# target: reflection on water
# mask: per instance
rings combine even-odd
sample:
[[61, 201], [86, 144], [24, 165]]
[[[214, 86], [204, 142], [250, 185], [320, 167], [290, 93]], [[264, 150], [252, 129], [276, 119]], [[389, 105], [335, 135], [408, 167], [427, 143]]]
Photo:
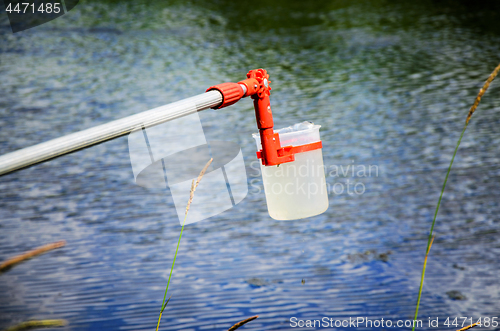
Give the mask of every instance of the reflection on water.
[[[327, 175], [327, 183], [362, 182], [367, 191], [360, 195], [330, 193], [330, 208], [325, 214], [306, 220], [278, 223], [267, 214], [251, 135], [256, 129], [250, 99], [226, 109], [200, 113], [207, 140], [231, 140], [241, 145], [249, 177], [249, 196], [234, 208], [207, 221], [186, 226], [170, 288], [172, 297], [161, 323], [167, 330], [223, 330], [245, 317], [257, 314], [261, 317], [245, 326], [246, 330], [278, 330], [290, 328], [289, 319], [368, 317], [397, 320], [411, 318], [414, 310], [428, 231], [444, 175], [469, 107], [483, 81], [499, 61], [498, 7], [482, 9], [465, 1], [455, 3], [418, 1], [410, 5], [383, 1], [291, 2], [279, 1], [251, 3], [218, 1], [215, 5], [193, 4], [188, 6], [179, 1], [166, 4], [162, 2], [82, 2], [68, 14], [41, 27], [12, 35], [4, 12], [0, 16], [0, 154], [203, 92], [207, 87], [220, 82], [241, 80], [249, 69], [263, 67], [270, 72], [273, 86], [272, 103], [278, 128], [309, 119], [321, 125], [325, 166], [373, 165], [379, 168], [377, 176]], [[126, 138], [122, 138], [0, 178], [0, 259], [58, 239], [67, 239], [67, 246], [22, 264], [0, 276], [0, 328], [31, 318], [66, 318], [71, 330], [154, 329], [180, 228], [171, 196], [134, 185]], [[499, 205], [500, 86], [494, 82], [470, 124], [454, 164], [437, 223], [420, 312], [421, 317], [494, 316], [498, 301]], [[448, 293], [462, 293], [463, 301]]]

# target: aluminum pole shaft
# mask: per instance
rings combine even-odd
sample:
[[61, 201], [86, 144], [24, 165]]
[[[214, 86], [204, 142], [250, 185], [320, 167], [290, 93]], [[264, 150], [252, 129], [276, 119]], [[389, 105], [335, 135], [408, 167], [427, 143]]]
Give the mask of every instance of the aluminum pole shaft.
[[223, 101], [221, 92], [215, 90], [210, 91], [190, 98], [185, 99], [114, 121], [71, 134], [42, 143], [0, 156], [0, 176], [67, 154], [128, 134], [133, 130], [141, 127], [148, 127], [162, 123], [206, 109], [220, 105]]

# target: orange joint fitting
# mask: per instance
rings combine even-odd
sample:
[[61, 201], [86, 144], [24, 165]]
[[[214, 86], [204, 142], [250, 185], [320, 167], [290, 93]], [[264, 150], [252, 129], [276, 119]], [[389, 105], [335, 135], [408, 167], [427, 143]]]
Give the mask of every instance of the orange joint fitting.
[[222, 95], [223, 99], [222, 103], [218, 106], [212, 108], [215, 109], [219, 109], [233, 104], [240, 100], [245, 95], [244, 90], [240, 84], [228, 82], [229, 83], [224, 83], [213, 86], [207, 89], [206, 92], [211, 90], [215, 90], [219, 91]]
[[254, 78], [248, 78], [237, 83], [246, 87], [246, 91], [245, 96], [251, 96], [255, 95], [258, 91], [260, 86], [260, 84], [258, 80]]

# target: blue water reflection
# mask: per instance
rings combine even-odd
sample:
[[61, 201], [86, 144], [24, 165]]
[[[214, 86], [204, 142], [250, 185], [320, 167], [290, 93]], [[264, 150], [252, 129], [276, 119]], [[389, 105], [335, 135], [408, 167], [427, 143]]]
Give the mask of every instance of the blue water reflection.
[[[499, 62], [500, 38], [494, 23], [495, 11], [487, 8], [417, 2], [410, 5], [393, 2], [341, 2], [301, 5], [279, 1], [271, 2], [268, 10], [220, 2], [211, 7], [200, 3], [82, 2], [65, 16], [34, 29], [12, 35], [5, 13], [0, 14], [0, 154], [201, 93], [212, 84], [243, 79], [250, 68], [263, 67], [270, 73], [273, 86], [272, 100], [276, 126], [283, 127], [308, 119], [321, 125], [326, 167], [377, 166], [377, 176], [327, 175], [327, 183], [361, 182], [366, 188], [364, 194], [330, 193], [330, 209], [319, 217], [291, 222], [277, 222], [268, 217], [251, 134], [256, 131], [252, 102], [248, 99], [226, 109], [200, 112], [207, 139], [236, 141], [243, 149], [249, 180], [249, 196], [236, 207], [209, 220], [185, 228], [169, 293], [173, 295], [160, 324], [164, 330], [224, 330], [239, 320], [257, 314], [261, 317], [245, 326], [245, 330], [289, 330], [291, 318], [307, 319], [363, 317], [374, 319], [409, 319], [413, 317], [428, 232], [445, 172], [472, 101], [487, 76]], [[0, 260], [45, 243], [65, 239], [68, 246], [23, 263], [0, 276], [0, 328], [32, 318], [63, 318], [69, 320], [68, 330], [150, 330], [155, 327], [180, 228], [171, 196], [135, 185], [125, 137], [0, 178]], [[436, 236], [430, 257], [420, 312], [421, 319], [463, 316], [495, 316], [500, 298], [499, 255], [500, 109], [500, 85], [495, 82], [484, 98], [465, 135], [451, 174], [436, 226]], [[460, 291], [467, 299], [454, 301], [449, 291]]]

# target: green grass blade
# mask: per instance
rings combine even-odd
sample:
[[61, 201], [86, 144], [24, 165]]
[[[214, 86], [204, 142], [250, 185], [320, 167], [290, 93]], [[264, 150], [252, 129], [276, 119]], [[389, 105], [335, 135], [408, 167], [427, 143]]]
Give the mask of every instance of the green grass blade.
[[180, 244], [185, 223], [186, 217], [187, 217], [187, 213], [186, 213], [181, 230], [178, 242], [175, 253], [172, 265], [169, 276], [164, 296], [162, 303], [162, 307], [160, 313], [162, 313], [166, 306], [167, 305], [168, 301], [164, 304], [167, 294], [169, 285], [174, 267], [176, 259], [176, 258]]

